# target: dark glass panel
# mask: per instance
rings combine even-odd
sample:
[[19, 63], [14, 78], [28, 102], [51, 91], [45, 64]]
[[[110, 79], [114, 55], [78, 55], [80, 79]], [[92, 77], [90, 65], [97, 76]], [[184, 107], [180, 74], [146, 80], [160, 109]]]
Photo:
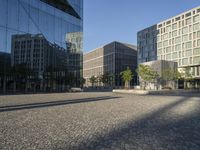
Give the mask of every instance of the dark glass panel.
[[0, 15], [1, 21], [0, 22], [0, 26], [4, 26], [5, 27], [7, 23], [7, 1], [5, 0], [1, 0], [0, 9]]
[[0, 52], [6, 52], [6, 28], [4, 28], [0, 27]]
[[15, 29], [15, 30], [18, 29], [19, 25], [19, 18], [17, 17], [19, 17], [18, 13], [19, 15], [19, 6], [18, 2], [20, 2], [16, 0], [12, 1], [14, 0], [8, 0], [8, 5], [9, 3], [8, 8], [8, 28]]

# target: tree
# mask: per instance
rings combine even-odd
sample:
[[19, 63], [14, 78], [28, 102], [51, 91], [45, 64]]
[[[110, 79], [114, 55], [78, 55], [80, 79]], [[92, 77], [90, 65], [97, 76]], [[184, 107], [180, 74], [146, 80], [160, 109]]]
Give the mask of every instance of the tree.
[[171, 69], [164, 69], [163, 71], [162, 69], [162, 74], [161, 78], [164, 82], [177, 81], [179, 78], [180, 80], [182, 76], [180, 72], [176, 69], [177, 70]]
[[112, 80], [113, 76], [108, 73], [104, 73], [106, 74], [101, 75], [100, 74], [99, 81], [103, 83], [104, 86], [106, 86], [112, 82]]
[[81, 87], [83, 87], [86, 81], [85, 78], [81, 77], [80, 79], [80, 83]]
[[128, 68], [124, 71], [120, 73], [122, 77], [123, 81], [125, 81], [125, 88], [129, 89], [130, 87], [130, 81], [132, 80], [133, 76], [133, 74], [129, 67], [126, 67]]
[[184, 81], [184, 85], [185, 83], [184, 87], [187, 88], [188, 88], [188, 83], [193, 83], [194, 85], [194, 79], [192, 74], [194, 73], [192, 72], [190, 67], [185, 67], [187, 68], [184, 68], [183, 72], [183, 76], [182, 74]]
[[147, 65], [143, 65], [141, 63], [136, 71], [141, 79], [142, 79], [145, 84], [144, 89], [145, 91], [147, 83], [147, 82], [151, 82], [160, 76], [159, 75], [156, 71], [155, 71], [149, 66]]
[[89, 80], [92, 85], [92, 88], [97, 81], [98, 81], [97, 78], [98, 77], [92, 76]]

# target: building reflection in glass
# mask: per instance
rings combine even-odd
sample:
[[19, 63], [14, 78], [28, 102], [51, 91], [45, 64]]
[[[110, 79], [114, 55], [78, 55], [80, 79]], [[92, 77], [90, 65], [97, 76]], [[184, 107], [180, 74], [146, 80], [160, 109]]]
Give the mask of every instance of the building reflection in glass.
[[[71, 35], [78, 33], [82, 35], [83, 28], [83, 4], [82, 0], [56, 0], [58, 1], [50, 0], [5, 0], [1, 2], [0, 9], [0, 19], [1, 17], [0, 26], [0, 93], [5, 92], [35, 92], [58, 91], [64, 91], [71, 86], [81, 86], [79, 81], [82, 74], [82, 37], [81, 35], [78, 42], [74, 42], [66, 39], [70, 39]], [[81, 43], [79, 46], [73, 47], [73, 51], [71, 51], [72, 46], [70, 46], [71, 43]], [[69, 63], [75, 62], [75, 67]]]

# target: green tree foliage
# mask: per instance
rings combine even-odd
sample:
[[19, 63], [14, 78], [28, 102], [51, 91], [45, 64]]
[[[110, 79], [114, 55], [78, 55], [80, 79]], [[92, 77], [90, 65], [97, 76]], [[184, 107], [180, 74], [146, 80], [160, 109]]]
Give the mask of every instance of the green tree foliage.
[[183, 69], [183, 71], [182, 76], [184, 80], [184, 86], [187, 90], [189, 87], [189, 85], [188, 84], [192, 85], [194, 88], [194, 80], [193, 73], [190, 67], [187, 67]]
[[172, 69], [164, 69], [162, 72], [162, 79], [166, 81], [171, 81], [181, 79], [182, 75], [176, 68], [176, 70]]
[[128, 68], [124, 71], [120, 73], [122, 77], [123, 81], [125, 81], [125, 88], [130, 88], [130, 81], [132, 80], [133, 76], [133, 74], [129, 67], [126, 67]]
[[81, 77], [80, 79], [80, 83], [81, 87], [83, 87], [86, 81], [85, 78]]
[[141, 63], [136, 71], [141, 79], [142, 79], [145, 84], [144, 89], [146, 89], [146, 86], [147, 82], [151, 82], [160, 76], [159, 75], [156, 71], [154, 71], [150, 66], [146, 65], [143, 65]]
[[104, 86], [106, 86], [110, 85], [113, 80], [113, 75], [112, 75], [108, 73], [104, 73], [106, 74], [100, 75], [99, 80], [99, 82], [103, 83]]

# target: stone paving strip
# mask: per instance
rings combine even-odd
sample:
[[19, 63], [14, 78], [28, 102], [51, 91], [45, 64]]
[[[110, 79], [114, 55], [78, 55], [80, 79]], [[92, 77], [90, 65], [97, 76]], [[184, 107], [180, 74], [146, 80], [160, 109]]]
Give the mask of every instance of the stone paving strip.
[[192, 95], [178, 96], [139, 96], [128, 94], [114, 94], [110, 92], [84, 92], [82, 93], [39, 94], [30, 95], [0, 96], [0, 150], [28, 150], [58, 150], [85, 150], [89, 149], [93, 150], [125, 150], [166, 150], [200, 150], [200, 97], [192, 97]]

